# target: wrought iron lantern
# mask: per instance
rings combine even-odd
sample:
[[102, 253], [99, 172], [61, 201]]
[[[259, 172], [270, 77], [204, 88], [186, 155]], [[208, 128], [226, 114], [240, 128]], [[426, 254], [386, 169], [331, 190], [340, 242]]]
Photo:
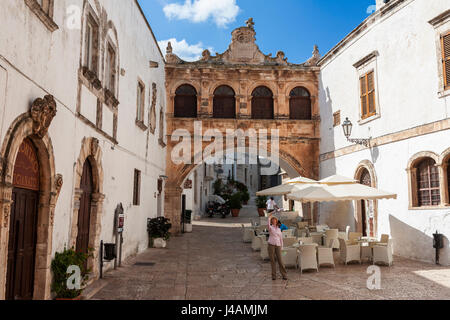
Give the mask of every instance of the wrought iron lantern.
[[342, 125], [342, 126], [344, 133], [345, 136], [349, 142], [354, 143], [365, 146], [366, 147], [370, 147], [370, 138], [368, 139], [352, 139], [350, 138], [352, 133], [353, 125], [349, 119], [348, 116]]

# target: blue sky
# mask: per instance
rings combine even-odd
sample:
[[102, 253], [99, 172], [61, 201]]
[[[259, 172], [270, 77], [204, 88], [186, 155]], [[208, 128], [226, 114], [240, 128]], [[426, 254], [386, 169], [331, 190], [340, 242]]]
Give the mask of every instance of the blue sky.
[[272, 53], [274, 56], [278, 50], [283, 50], [291, 63], [301, 63], [307, 60], [311, 55], [314, 44], [318, 45], [322, 56], [357, 26], [368, 16], [371, 6], [375, 4], [375, 0], [280, 0], [276, 1], [258, 0], [139, 0], [142, 7], [162, 48], [164, 54], [167, 40], [172, 39], [172, 43], [175, 53], [188, 60], [192, 60], [201, 55], [201, 51], [206, 48], [210, 49], [213, 55], [217, 52], [222, 53], [227, 49], [231, 39], [231, 30], [244, 25], [249, 16], [254, 18], [257, 35], [257, 43], [264, 54]]

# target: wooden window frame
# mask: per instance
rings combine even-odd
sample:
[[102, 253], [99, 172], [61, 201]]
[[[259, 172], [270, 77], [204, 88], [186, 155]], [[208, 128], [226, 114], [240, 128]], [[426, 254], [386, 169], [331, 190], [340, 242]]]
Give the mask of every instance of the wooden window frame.
[[[97, 22], [91, 13], [86, 14], [85, 42], [84, 45], [85, 46], [84, 53], [85, 51], [84, 65], [88, 70], [94, 73], [98, 78], [99, 74], [99, 59], [100, 55], [99, 44], [99, 26]], [[92, 31], [92, 35], [90, 35], [89, 29], [93, 30]]]
[[[424, 161], [433, 161], [435, 166], [438, 170], [436, 163], [433, 159], [429, 158], [425, 158], [418, 163], [415, 167], [417, 170], [416, 185], [417, 185], [416, 189], [417, 195], [417, 207], [421, 208], [422, 207], [437, 207], [441, 205], [440, 184], [439, 169], [438, 172], [438, 187], [432, 187], [432, 177], [431, 166], [427, 166], [427, 176], [428, 188], [421, 188], [420, 184], [421, 180], [421, 174], [419, 168]], [[429, 204], [423, 204], [421, 193], [426, 191], [429, 195]], [[439, 197], [439, 204], [433, 204], [433, 191], [438, 191]]]
[[450, 75], [448, 80], [447, 78], [447, 70], [446, 65], [447, 61], [450, 61], [450, 51], [448, 57], [446, 57], [445, 53], [444, 38], [446, 37], [450, 37], [450, 31], [447, 32], [441, 35], [440, 39], [442, 56], [443, 77], [444, 85], [444, 91], [450, 89]]
[[136, 206], [140, 206], [140, 202], [141, 182], [141, 171], [136, 169], [134, 171], [133, 196], [133, 205]]
[[337, 127], [341, 125], [341, 112], [340, 110], [336, 112], [333, 115], [333, 127]]
[[145, 89], [146, 91], [145, 84], [140, 80], [138, 80], [137, 90], [136, 103], [136, 125], [144, 131], [148, 129], [146, 125], [144, 124], [145, 110]]
[[[361, 113], [361, 120], [364, 120], [376, 115], [377, 114], [376, 95], [376, 86], [375, 71], [371, 70], [360, 76], [359, 75], [360, 93], [360, 101], [361, 107], [360, 105]], [[370, 74], [373, 74], [373, 89], [369, 91], [369, 83], [368, 79]], [[371, 113], [370, 111], [370, 100], [369, 98], [372, 93], [373, 95], [373, 101], [374, 109]], [[367, 113], [364, 113], [364, 110], [363, 105], [364, 107], [363, 101], [367, 102], [366, 103]], [[365, 91], [367, 92], [363, 93], [362, 81], [364, 79]]]
[[115, 95], [116, 93], [117, 68], [116, 63], [117, 59], [117, 55], [115, 46], [109, 41], [107, 41], [106, 44], [106, 61], [105, 66], [106, 64], [105, 71], [105, 88]]
[[51, 33], [59, 29], [58, 25], [54, 22], [53, 18], [54, 10], [54, 0], [42, 0], [42, 5], [36, 0], [24, 0], [25, 3], [30, 9], [41, 21], [47, 28]]

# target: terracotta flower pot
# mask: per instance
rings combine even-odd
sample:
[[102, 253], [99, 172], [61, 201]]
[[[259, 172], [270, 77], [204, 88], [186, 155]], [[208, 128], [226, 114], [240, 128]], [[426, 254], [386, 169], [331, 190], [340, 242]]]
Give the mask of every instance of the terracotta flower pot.
[[235, 217], [239, 217], [240, 209], [234, 209], [230, 210], [232, 211], [232, 216]]
[[265, 209], [263, 208], [258, 208], [258, 213], [260, 217], [265, 217], [265, 211], [264, 213]]

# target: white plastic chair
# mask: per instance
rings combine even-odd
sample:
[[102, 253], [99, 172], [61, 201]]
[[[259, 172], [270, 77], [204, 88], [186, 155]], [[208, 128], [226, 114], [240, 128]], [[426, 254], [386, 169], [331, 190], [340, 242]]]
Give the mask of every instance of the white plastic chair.
[[380, 244], [382, 245], [377, 244], [373, 246], [373, 264], [383, 263], [388, 265], [391, 266], [393, 265], [393, 243], [392, 239], [389, 239], [386, 245]]
[[298, 251], [296, 248], [286, 248], [282, 250], [282, 256], [284, 264], [287, 267], [295, 267], [297, 270], [299, 266]]
[[264, 260], [268, 260], [270, 259], [268, 251], [268, 242], [265, 237], [263, 238], [261, 238], [261, 246], [260, 255], [263, 261]]
[[300, 257], [300, 269], [302, 274], [304, 270], [312, 269], [315, 269], [318, 273], [317, 255], [316, 246], [314, 245], [301, 245], [300, 247], [299, 245]]
[[339, 249], [339, 240], [338, 242], [339, 234], [339, 230], [337, 229], [329, 229], [331, 230], [326, 230], [326, 235], [325, 247], [331, 248], [334, 249]]
[[252, 243], [253, 239], [255, 236], [254, 229], [252, 228], [247, 228], [243, 225], [242, 224], [243, 236], [243, 242], [246, 243]]
[[349, 238], [348, 242], [352, 243], [356, 243], [358, 239], [362, 237], [362, 233], [355, 232], [351, 232], [350, 231], [348, 239]]
[[260, 251], [261, 249], [261, 239], [264, 238], [265, 240], [265, 236], [255, 236], [252, 241], [252, 247], [253, 251]]
[[361, 264], [361, 248], [360, 244], [347, 244], [346, 240], [340, 239], [339, 238], [340, 246], [340, 256], [343, 263], [347, 265], [348, 262], [357, 261]]
[[[335, 265], [333, 251], [333, 247], [331, 246], [327, 246], [329, 247], [320, 247], [316, 250], [318, 250], [318, 261], [319, 267], [325, 265], [329, 265], [333, 266], [334, 269], [335, 267]], [[332, 244], [332, 242], [329, 243]]]

